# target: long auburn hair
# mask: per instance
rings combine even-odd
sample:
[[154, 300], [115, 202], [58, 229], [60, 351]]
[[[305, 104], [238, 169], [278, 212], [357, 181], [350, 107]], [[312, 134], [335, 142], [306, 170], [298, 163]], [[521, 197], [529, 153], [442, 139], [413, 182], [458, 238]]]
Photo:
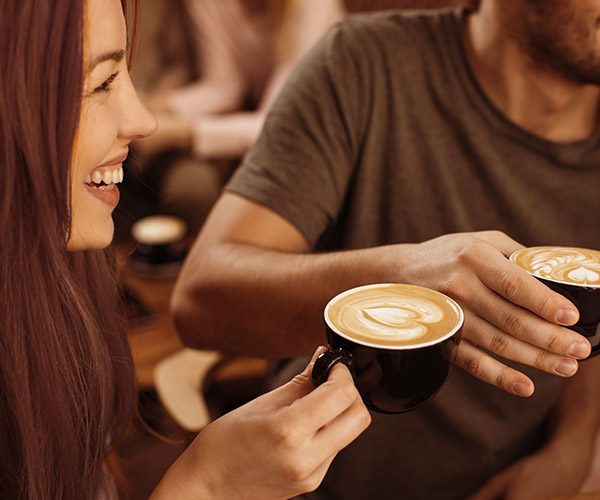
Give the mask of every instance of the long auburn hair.
[[103, 251], [66, 252], [66, 243], [70, 229], [70, 174], [72, 153], [80, 116], [83, 75], [84, 0], [3, 0], [0, 22], [0, 144], [0, 498], [23, 499], [84, 499], [97, 497], [106, 479], [103, 465], [114, 441], [122, 436], [130, 420], [135, 401], [132, 359], [117, 309], [115, 288]]

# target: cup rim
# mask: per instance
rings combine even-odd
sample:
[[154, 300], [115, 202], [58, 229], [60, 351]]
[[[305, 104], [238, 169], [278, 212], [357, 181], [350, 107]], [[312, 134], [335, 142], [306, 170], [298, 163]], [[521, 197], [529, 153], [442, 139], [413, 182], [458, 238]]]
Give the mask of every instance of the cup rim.
[[576, 247], [553, 245], [543, 245], [541, 246], [535, 246], [522, 248], [511, 253], [508, 259], [513, 263], [530, 275], [538, 279], [555, 283], [567, 286], [571, 286], [580, 289], [587, 289], [600, 290], [600, 284], [580, 284], [557, 279], [544, 276], [540, 276], [518, 265], [514, 260], [514, 256], [519, 253], [527, 250], [546, 249], [557, 249], [592, 250], [581, 247]]
[[[364, 346], [378, 349], [391, 350], [412, 350], [437, 345], [452, 337], [461, 330], [464, 324], [464, 312], [458, 303], [448, 296], [438, 291], [425, 287], [402, 283], [375, 283], [351, 288], [339, 293], [329, 300], [324, 310], [324, 318], [326, 323], [330, 329], [343, 338], [351, 342]], [[345, 296], [364, 289], [396, 286], [411, 287], [411, 288], [424, 289], [439, 295], [448, 301], [455, 309], [458, 315], [458, 320], [456, 325], [446, 334], [431, 341], [408, 345], [385, 345], [356, 339], [340, 331], [336, 326], [332, 324], [329, 318], [328, 312], [333, 302]]]

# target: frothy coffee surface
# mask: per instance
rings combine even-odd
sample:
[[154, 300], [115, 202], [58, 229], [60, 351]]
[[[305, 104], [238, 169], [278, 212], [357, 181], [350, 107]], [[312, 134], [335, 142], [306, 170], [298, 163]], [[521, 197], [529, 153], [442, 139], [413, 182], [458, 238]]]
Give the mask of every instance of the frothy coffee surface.
[[356, 288], [340, 294], [328, 304], [325, 313], [329, 324], [342, 335], [364, 343], [386, 346], [409, 346], [432, 342], [445, 336], [458, 326], [462, 319], [462, 313], [456, 303], [441, 293], [420, 287], [400, 284], [380, 284]]
[[511, 254], [510, 260], [532, 274], [539, 277], [569, 284], [592, 286], [600, 286], [600, 251], [588, 249], [569, 247], [555, 247], [546, 246], [526, 248]]

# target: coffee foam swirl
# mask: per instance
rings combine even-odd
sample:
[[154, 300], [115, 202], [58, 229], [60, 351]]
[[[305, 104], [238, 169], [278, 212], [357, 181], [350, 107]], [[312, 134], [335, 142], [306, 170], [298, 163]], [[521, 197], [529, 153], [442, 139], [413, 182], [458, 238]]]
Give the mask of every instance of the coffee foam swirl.
[[520, 250], [511, 255], [510, 260], [534, 275], [542, 278], [564, 283], [587, 286], [600, 286], [600, 251], [588, 249], [569, 247], [532, 247]]
[[427, 343], [445, 336], [461, 322], [462, 315], [457, 305], [451, 299], [435, 291], [409, 285], [391, 284], [382, 284], [356, 288], [344, 293], [332, 300], [326, 309], [326, 318], [336, 331], [357, 341], [389, 346], [409, 346]]

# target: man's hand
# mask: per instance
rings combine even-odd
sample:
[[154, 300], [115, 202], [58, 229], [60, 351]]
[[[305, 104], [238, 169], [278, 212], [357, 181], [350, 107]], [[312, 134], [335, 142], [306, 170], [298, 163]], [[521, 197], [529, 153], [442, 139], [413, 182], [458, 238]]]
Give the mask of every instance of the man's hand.
[[491, 478], [481, 489], [467, 500], [540, 500], [574, 493], [578, 491], [586, 475], [590, 460], [590, 450], [586, 447], [572, 446], [556, 447], [549, 446], [532, 455], [525, 457]]
[[560, 325], [573, 325], [578, 319], [578, 311], [570, 301], [553, 291], [507, 259], [510, 254], [523, 247], [500, 231], [445, 235], [416, 246], [416, 254], [411, 256], [407, 275], [413, 283], [435, 289], [452, 297], [460, 304], [466, 314], [463, 337], [457, 358], [457, 364], [476, 377], [517, 395], [528, 396], [534, 392], [533, 384], [528, 377], [491, 357], [485, 350], [492, 352], [504, 358], [528, 365], [550, 373], [565, 377], [574, 375], [578, 368], [577, 360], [588, 356], [591, 348], [587, 339]]

